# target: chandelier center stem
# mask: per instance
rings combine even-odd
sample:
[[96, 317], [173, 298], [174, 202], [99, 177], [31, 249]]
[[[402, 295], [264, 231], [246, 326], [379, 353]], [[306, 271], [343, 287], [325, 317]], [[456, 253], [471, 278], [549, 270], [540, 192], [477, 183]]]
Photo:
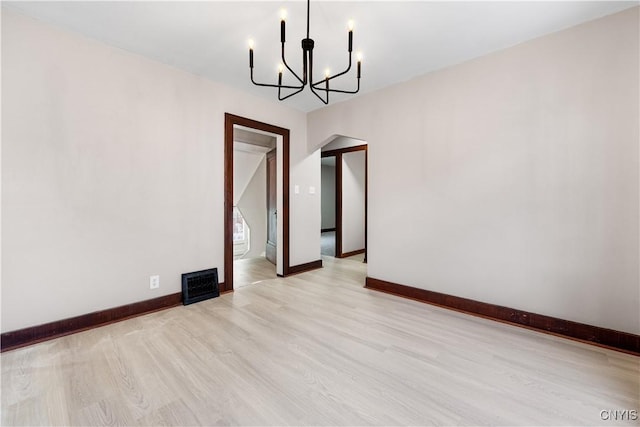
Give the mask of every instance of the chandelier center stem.
[[310, 25], [310, 0], [307, 0], [307, 31], [306, 38], [309, 39], [310, 37], [310, 29], [309, 31]]

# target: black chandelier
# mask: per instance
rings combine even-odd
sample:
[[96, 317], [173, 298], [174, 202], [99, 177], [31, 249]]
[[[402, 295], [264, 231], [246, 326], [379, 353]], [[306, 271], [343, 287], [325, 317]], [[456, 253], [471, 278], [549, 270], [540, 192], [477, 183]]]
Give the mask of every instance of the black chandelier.
[[[307, 27], [306, 38], [301, 41], [301, 45], [303, 52], [303, 65], [302, 78], [295, 72], [291, 68], [286, 61], [285, 56], [285, 19], [284, 12], [280, 24], [281, 54], [282, 62], [279, 66], [278, 75], [278, 84], [271, 84], [259, 83], [254, 80], [253, 72], [254, 66], [253, 62], [254, 50], [253, 40], [249, 40], [249, 60], [251, 79], [252, 83], [258, 86], [278, 88], [278, 99], [281, 101], [300, 93], [308, 84], [311, 91], [325, 104], [329, 104], [329, 93], [333, 92], [337, 93], [354, 94], [358, 92], [360, 88], [361, 68], [362, 57], [359, 53], [357, 59], [357, 88], [354, 90], [345, 90], [335, 89], [330, 87], [330, 82], [339, 77], [346, 74], [351, 70], [352, 64], [353, 36], [353, 21], [349, 21], [348, 30], [348, 66], [344, 72], [333, 75], [327, 70], [324, 78], [315, 82], [313, 80], [313, 56], [314, 40], [309, 37], [309, 23], [310, 19], [309, 10], [309, 6], [310, 0], [307, 0]], [[283, 72], [285, 67], [297, 80], [301, 85], [282, 85]], [[282, 89], [293, 90], [293, 92], [283, 96]]]

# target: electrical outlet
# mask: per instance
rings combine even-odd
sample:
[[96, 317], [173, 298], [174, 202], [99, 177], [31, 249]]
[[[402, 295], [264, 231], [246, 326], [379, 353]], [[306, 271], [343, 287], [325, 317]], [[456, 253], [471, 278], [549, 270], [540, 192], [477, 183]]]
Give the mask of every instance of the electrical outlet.
[[155, 289], [159, 288], [160, 284], [160, 280], [159, 275], [154, 275], [156, 276], [150, 276], [150, 289]]

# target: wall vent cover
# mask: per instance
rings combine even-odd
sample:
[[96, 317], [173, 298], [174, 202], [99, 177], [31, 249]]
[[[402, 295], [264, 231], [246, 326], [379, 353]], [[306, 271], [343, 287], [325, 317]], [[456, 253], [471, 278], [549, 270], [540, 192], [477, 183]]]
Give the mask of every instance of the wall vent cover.
[[219, 288], [217, 268], [210, 269], [194, 272], [182, 274], [182, 286], [183, 304], [186, 305], [212, 298], [219, 296]]

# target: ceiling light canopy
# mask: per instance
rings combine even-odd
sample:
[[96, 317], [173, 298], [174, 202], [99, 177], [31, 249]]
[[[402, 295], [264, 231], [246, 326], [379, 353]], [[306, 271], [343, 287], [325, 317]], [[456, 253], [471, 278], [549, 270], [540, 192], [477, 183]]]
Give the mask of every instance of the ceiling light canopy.
[[[306, 38], [302, 39], [301, 44], [303, 52], [303, 62], [302, 77], [292, 70], [285, 59], [286, 9], [281, 11], [280, 33], [282, 62], [278, 67], [278, 84], [259, 83], [255, 81], [253, 73], [254, 65], [254, 41], [249, 39], [249, 58], [250, 74], [252, 83], [258, 86], [278, 88], [278, 99], [282, 101], [303, 91], [307, 85], [317, 98], [325, 104], [329, 104], [329, 92], [339, 93], [354, 94], [358, 92], [360, 88], [362, 53], [357, 53], [357, 72], [356, 76], [357, 86], [355, 90], [344, 90], [332, 88], [330, 83], [335, 79], [348, 73], [352, 67], [353, 33], [354, 23], [351, 19], [348, 23], [348, 67], [342, 72], [332, 75], [329, 69], [325, 70], [324, 78], [313, 82], [313, 58], [314, 40], [310, 38], [309, 31], [310, 13], [310, 0], [307, 0], [307, 25]], [[300, 85], [283, 85], [282, 80], [285, 69], [292, 74]]]

